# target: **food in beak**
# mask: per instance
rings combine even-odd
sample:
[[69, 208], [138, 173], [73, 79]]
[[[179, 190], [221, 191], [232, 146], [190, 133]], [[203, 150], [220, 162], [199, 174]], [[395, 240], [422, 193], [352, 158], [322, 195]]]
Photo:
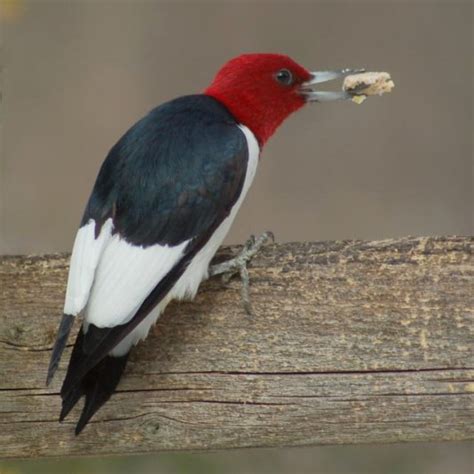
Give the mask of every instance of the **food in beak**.
[[394, 87], [394, 83], [390, 75], [386, 72], [366, 72], [363, 73], [346, 76], [343, 83], [343, 90], [349, 93], [352, 97], [352, 101], [358, 104], [362, 103], [365, 100], [367, 96], [380, 95], [390, 92]]

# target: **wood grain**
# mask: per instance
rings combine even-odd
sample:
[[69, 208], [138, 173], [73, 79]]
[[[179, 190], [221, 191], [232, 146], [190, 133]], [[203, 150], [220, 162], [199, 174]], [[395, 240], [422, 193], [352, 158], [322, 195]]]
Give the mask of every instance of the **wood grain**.
[[[241, 306], [238, 279], [224, 285], [219, 278], [203, 283], [196, 301], [171, 305], [146, 341], [134, 351], [116, 395], [103, 407], [79, 437], [73, 435], [78, 408], [61, 424], [57, 422], [60, 406], [59, 389], [69, 355], [68, 351], [49, 390], [44, 385], [48, 361], [63, 302], [68, 265], [68, 255], [0, 257], [0, 457], [32, 457], [140, 453], [162, 450], [207, 449], [265, 446], [474, 439], [474, 289], [473, 238], [445, 237], [441, 238], [408, 238], [375, 242], [345, 241], [269, 245], [253, 260], [250, 270], [254, 316], [248, 317]], [[238, 248], [222, 249], [220, 259], [236, 252]]]

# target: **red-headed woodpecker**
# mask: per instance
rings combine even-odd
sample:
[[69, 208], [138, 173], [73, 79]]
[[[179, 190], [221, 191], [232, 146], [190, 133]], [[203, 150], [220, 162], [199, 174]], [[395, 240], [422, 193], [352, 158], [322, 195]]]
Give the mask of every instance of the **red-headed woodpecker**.
[[254, 178], [263, 145], [286, 118], [308, 102], [352, 98], [347, 92], [322, 92], [313, 90], [315, 84], [350, 74], [351, 70], [310, 72], [286, 56], [277, 54], [245, 54], [233, 59], [223, 66], [204, 93], [177, 98], [156, 108], [130, 128], [110, 151], [101, 168], [78, 230], [72, 253], [63, 315], [48, 370], [48, 384], [56, 370], [75, 316], [83, 312], [83, 322], [72, 351], [66, 376], [61, 389], [62, 404], [61, 421], [84, 394], [85, 404], [76, 428], [77, 435], [94, 414], [110, 397], [116, 388], [125, 366], [130, 349], [146, 335], [172, 299], [194, 298], [200, 284], [208, 275], [210, 261], [225, 237]]

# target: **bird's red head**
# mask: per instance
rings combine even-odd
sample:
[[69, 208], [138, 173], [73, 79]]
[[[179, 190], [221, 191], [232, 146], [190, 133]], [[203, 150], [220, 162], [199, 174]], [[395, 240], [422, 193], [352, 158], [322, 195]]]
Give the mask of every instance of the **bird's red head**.
[[312, 74], [287, 56], [279, 54], [244, 54], [227, 62], [220, 70], [209, 87], [205, 90], [205, 94], [212, 96], [225, 105], [239, 122], [247, 126], [256, 136], [261, 145], [265, 143], [275, 130], [290, 114], [303, 106], [307, 101], [300, 91], [303, 84], [311, 80]]

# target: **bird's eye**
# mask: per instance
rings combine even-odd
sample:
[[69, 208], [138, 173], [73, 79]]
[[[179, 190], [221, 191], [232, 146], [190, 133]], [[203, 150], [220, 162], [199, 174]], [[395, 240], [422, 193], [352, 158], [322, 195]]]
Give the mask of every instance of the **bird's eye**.
[[291, 85], [293, 82], [293, 76], [291, 72], [287, 69], [281, 69], [276, 73], [275, 78], [280, 84], [287, 86]]

